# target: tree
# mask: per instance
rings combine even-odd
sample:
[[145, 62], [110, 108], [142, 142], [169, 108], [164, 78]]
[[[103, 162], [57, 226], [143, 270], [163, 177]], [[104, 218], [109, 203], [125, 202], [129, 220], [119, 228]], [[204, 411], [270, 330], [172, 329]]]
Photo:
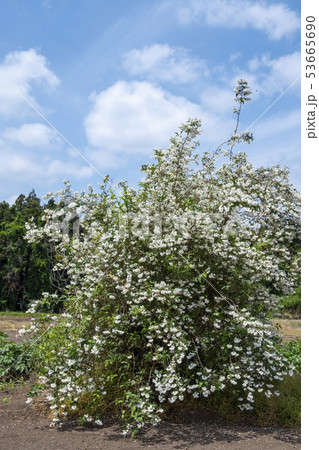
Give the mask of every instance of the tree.
[[1, 264], [0, 275], [0, 309], [19, 310], [25, 310], [31, 300], [39, 298], [44, 290], [53, 292], [50, 269], [50, 261], [48, 255], [47, 247], [36, 243], [30, 244], [25, 239], [26, 230], [25, 223], [32, 218], [36, 223], [41, 224], [43, 212], [43, 208], [33, 189], [26, 198], [22, 193], [12, 206], [5, 202], [0, 203], [0, 260]]

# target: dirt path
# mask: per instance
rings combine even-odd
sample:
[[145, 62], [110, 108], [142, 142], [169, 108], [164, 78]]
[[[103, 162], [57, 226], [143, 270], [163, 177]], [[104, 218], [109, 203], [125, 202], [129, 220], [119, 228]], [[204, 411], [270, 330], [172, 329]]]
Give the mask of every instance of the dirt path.
[[245, 426], [230, 426], [208, 416], [206, 412], [196, 411], [188, 413], [178, 420], [183, 423], [165, 422], [155, 428], [147, 430], [144, 434], [136, 439], [124, 438], [121, 429], [116, 421], [112, 419], [101, 428], [86, 428], [70, 424], [60, 429], [56, 428], [50, 428], [50, 419], [36, 407], [25, 403], [27, 390], [26, 386], [17, 387], [12, 390], [0, 391], [0, 450], [51, 450], [56, 449], [71, 450], [91, 450], [100, 449], [115, 450], [119, 449], [133, 450], [151, 448], [164, 450], [171, 449], [196, 450], [200, 449], [213, 450], [231, 449], [236, 450], [242, 449], [273, 450], [300, 449], [300, 430], [292, 429], [262, 428], [256, 428]]

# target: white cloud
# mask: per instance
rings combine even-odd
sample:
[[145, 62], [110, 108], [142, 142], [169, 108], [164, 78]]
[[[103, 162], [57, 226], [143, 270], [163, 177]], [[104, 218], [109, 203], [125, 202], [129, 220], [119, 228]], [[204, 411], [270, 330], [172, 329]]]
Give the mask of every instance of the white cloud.
[[228, 59], [229, 62], [232, 62], [236, 60], [242, 56], [242, 53], [240, 52], [234, 52], [236, 53], [231, 53]]
[[[42, 123], [25, 123], [19, 126], [8, 127], [0, 131], [0, 175], [6, 186], [15, 186], [27, 183], [45, 186], [49, 186], [64, 178], [75, 179], [83, 179], [91, 177], [94, 170], [81, 161], [69, 161], [65, 156], [60, 138], [54, 130]], [[33, 48], [27, 51], [13, 52], [7, 55], [0, 67], [0, 72], [21, 94], [29, 99], [36, 105], [36, 101], [32, 96], [33, 89], [40, 86], [46, 89], [55, 88], [59, 83], [58, 77], [48, 68], [48, 62], [45, 57], [37, 53]], [[16, 119], [19, 114], [24, 114], [25, 108], [29, 108], [21, 96], [0, 78], [0, 114], [7, 119]], [[54, 150], [54, 155], [38, 150]]]
[[287, 88], [300, 77], [300, 52], [294, 52], [294, 53], [282, 56], [276, 59], [271, 59], [266, 55], [249, 61], [248, 66], [251, 74], [247, 73], [247, 79], [254, 79], [254, 87], [264, 94], [270, 95], [273, 93], [281, 92]]
[[273, 115], [270, 117], [264, 117], [262, 121], [256, 123], [252, 130], [256, 138], [257, 142], [261, 142], [265, 141], [269, 138], [274, 138], [280, 135], [289, 137], [293, 133], [297, 130], [299, 131], [300, 123], [300, 110], [295, 110]]
[[43, 0], [41, 4], [42, 7], [46, 8], [51, 9], [52, 7], [50, 0]]
[[265, 116], [250, 130], [253, 132], [255, 139], [250, 146], [249, 152], [251, 162], [256, 166], [270, 166], [274, 164], [286, 165], [290, 170], [292, 174], [290, 178], [297, 188], [300, 188], [300, 109], [292, 109], [294, 110], [276, 112], [275, 114], [270, 111], [270, 116]]
[[49, 147], [52, 142], [56, 139], [56, 132], [52, 129], [40, 123], [33, 123], [31, 124], [24, 124], [19, 128], [11, 127], [4, 130], [1, 134], [2, 138], [6, 140], [14, 143], [18, 143], [26, 147], [31, 148], [45, 148]]
[[208, 72], [204, 62], [196, 58], [190, 57], [186, 49], [182, 48], [173, 48], [166, 44], [154, 44], [140, 49], [134, 49], [124, 54], [123, 59], [123, 65], [127, 72], [134, 76], [148, 77], [152, 80], [167, 81], [174, 83], [187, 83], [195, 80], [200, 76], [207, 76]]
[[77, 180], [86, 179], [92, 176], [94, 172], [92, 168], [87, 165], [81, 166], [77, 164], [72, 162], [68, 162], [56, 159], [48, 163], [46, 170], [48, 175], [54, 179], [61, 177], [66, 178], [70, 177]]
[[14, 117], [21, 112], [22, 107], [26, 107], [26, 101], [18, 94], [20, 93], [29, 99], [34, 103], [36, 103], [31, 95], [32, 87], [36, 84], [41, 85], [46, 88], [54, 88], [59, 84], [59, 80], [55, 74], [48, 68], [48, 61], [44, 56], [38, 53], [33, 49], [25, 51], [18, 51], [7, 54], [0, 66], [0, 72], [5, 79], [9, 81], [16, 91], [2, 78], [0, 78], [0, 114], [6, 118]]
[[300, 83], [297, 82], [300, 75], [300, 52], [294, 52], [294, 53], [282, 56], [278, 58], [271, 59], [269, 55], [265, 54], [255, 58], [247, 62], [247, 68], [242, 68], [233, 66], [232, 71], [232, 76], [229, 78], [224, 78], [224, 83], [229, 86], [229, 89], [236, 84], [239, 78], [243, 78], [247, 80], [250, 87], [253, 92], [253, 100], [257, 100], [261, 95], [269, 99], [273, 99], [291, 86], [286, 95], [300, 95]]
[[81, 165], [73, 162], [63, 161], [59, 159], [53, 159], [48, 156], [44, 158], [35, 153], [24, 150], [17, 150], [7, 146], [2, 142], [0, 142], [0, 159], [1, 157], [0, 174], [2, 180], [7, 180], [11, 183], [32, 182], [40, 183], [54, 182], [60, 179], [70, 177], [73, 179], [82, 179], [89, 178], [93, 173], [93, 169], [86, 165]]
[[20, 194], [18, 193], [14, 193], [16, 194], [11, 194], [10, 196], [5, 199], [5, 201], [11, 205], [14, 203], [19, 196]]
[[[271, 84], [275, 87], [281, 84], [281, 87], [286, 87], [289, 85], [299, 77], [301, 69], [300, 66], [301, 57], [300, 52], [295, 52], [295, 53], [288, 55], [283, 56], [277, 59], [269, 60], [268, 65], [271, 69]], [[268, 80], [269, 85], [270, 84], [270, 80]]]
[[0, 158], [1, 162], [0, 169], [0, 176], [5, 186], [12, 185], [10, 186], [18, 185], [22, 183], [28, 183], [46, 186], [66, 178], [79, 180], [91, 177], [93, 174], [93, 169], [81, 161], [77, 162], [64, 159], [62, 160], [45, 152], [41, 152], [36, 148], [32, 148], [26, 145], [17, 145], [9, 140], [2, 139], [0, 141]]
[[[122, 81], [99, 93], [91, 95], [92, 108], [85, 119], [84, 124], [90, 148], [87, 152], [88, 158], [101, 168], [106, 169], [124, 164], [134, 157], [141, 155], [151, 155], [154, 147], [166, 147], [169, 143], [169, 137], [174, 135], [180, 124], [186, 121], [189, 117], [202, 119], [203, 131], [201, 142], [205, 144], [207, 149], [214, 141], [218, 146], [229, 133], [233, 126], [233, 120], [228, 117], [225, 121], [223, 99], [218, 94], [217, 86], [215, 99], [210, 103], [200, 105], [189, 101], [183, 97], [178, 97], [148, 82], [126, 82]], [[218, 110], [218, 104], [222, 107], [223, 111]], [[214, 94], [212, 90], [210, 94], [213, 100]]]
[[205, 108], [215, 112], [219, 114], [227, 114], [233, 112], [234, 100], [234, 94], [232, 89], [225, 89], [217, 85], [213, 85], [203, 91], [201, 95], [201, 103]]
[[[2, 163], [0, 166], [0, 174], [2, 179], [15, 180], [16, 182], [27, 181], [32, 181], [33, 179], [37, 179], [43, 175], [43, 169], [39, 163], [30, 155], [26, 154], [16, 151], [14, 152], [9, 148], [2, 149], [1, 148], [0, 152]], [[7, 157], [9, 153], [10, 157]]]
[[87, 137], [90, 145], [102, 150], [107, 160], [110, 157], [106, 154], [120, 152], [127, 154], [133, 153], [146, 154], [154, 147], [167, 143], [169, 136], [175, 132], [180, 123], [186, 121], [189, 117], [200, 116], [202, 112], [199, 106], [181, 97], [177, 97], [147, 82], [127, 82], [121, 81], [97, 94], [92, 94], [91, 99], [93, 105], [84, 122]]
[[272, 39], [277, 40], [290, 35], [298, 30], [300, 25], [300, 19], [296, 13], [283, 3], [270, 3], [263, 1], [239, 0], [185, 0], [174, 3], [179, 21], [184, 24], [188, 24], [205, 20], [210, 26], [223, 26], [229, 28], [253, 28], [264, 32]]

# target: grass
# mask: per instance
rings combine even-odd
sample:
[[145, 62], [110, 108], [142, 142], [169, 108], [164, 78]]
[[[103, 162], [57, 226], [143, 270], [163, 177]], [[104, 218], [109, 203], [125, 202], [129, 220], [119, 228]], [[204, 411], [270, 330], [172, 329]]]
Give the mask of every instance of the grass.
[[300, 375], [296, 374], [291, 377], [287, 376], [283, 380], [276, 383], [275, 389], [280, 391], [280, 395], [268, 398], [262, 393], [256, 393], [252, 411], [240, 411], [238, 407], [235, 399], [230, 390], [214, 393], [209, 399], [197, 399], [189, 398], [179, 404], [168, 406], [165, 416], [166, 419], [176, 421], [183, 421], [183, 417], [188, 416], [188, 411], [205, 411], [205, 417], [219, 419], [232, 424], [268, 427], [293, 428], [299, 428], [301, 420], [301, 388]]
[[0, 320], [3, 317], [23, 317], [27, 316], [25, 312], [11, 311], [0, 311]]
[[283, 340], [292, 340], [301, 339], [301, 320], [299, 319], [290, 319], [274, 318], [276, 319], [272, 319], [272, 323], [276, 326], [277, 326], [279, 331], [283, 336]]
[[282, 298], [280, 302], [282, 306], [282, 310], [281, 315], [284, 318], [296, 319], [300, 319], [301, 315], [301, 288], [300, 288], [298, 289], [297, 289], [295, 294]]
[[301, 417], [301, 378], [299, 374], [296, 374], [291, 377], [287, 377], [276, 386], [280, 392], [280, 396], [276, 396], [268, 398], [261, 395], [256, 398], [255, 405], [255, 412], [258, 425], [265, 426], [292, 427], [300, 427]]

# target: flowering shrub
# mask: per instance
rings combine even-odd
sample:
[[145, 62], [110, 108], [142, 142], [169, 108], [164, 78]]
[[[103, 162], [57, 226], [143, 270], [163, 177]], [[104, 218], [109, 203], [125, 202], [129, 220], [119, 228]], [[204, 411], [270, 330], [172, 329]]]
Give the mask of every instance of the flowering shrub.
[[[108, 407], [115, 404], [120, 409], [126, 425], [125, 433], [134, 433], [146, 423], [157, 424], [167, 404], [183, 401], [189, 397], [207, 397], [230, 386], [240, 409], [252, 410], [255, 392], [264, 392], [267, 397], [280, 392], [273, 392], [274, 382], [291, 372], [286, 359], [275, 350], [279, 339], [267, 318], [267, 313], [276, 309], [278, 293], [291, 294], [298, 275], [298, 260], [290, 244], [299, 234], [299, 193], [289, 184], [287, 169], [278, 167], [253, 169], [245, 153], [234, 154], [233, 147], [239, 141], [251, 142], [252, 136], [249, 132], [238, 134], [238, 119], [235, 132], [227, 142], [213, 153], [196, 154], [201, 121], [189, 119], [170, 141], [168, 149], [154, 149], [155, 163], [142, 166], [145, 176], [136, 191], [122, 181], [116, 189], [109, 187], [107, 177], [97, 193], [90, 186], [88, 192], [73, 193], [68, 183], [56, 194], [47, 194], [56, 199], [57, 209], [46, 210], [46, 225], [43, 229], [32, 224], [28, 225], [28, 240], [38, 241], [45, 237], [56, 243], [58, 258], [56, 270], [66, 269], [70, 282], [64, 294], [64, 313], [58, 317], [52, 315], [32, 321], [31, 331], [43, 334], [37, 345], [40, 358], [39, 368], [42, 382], [50, 386], [54, 421], [59, 422], [68, 414], [80, 416], [83, 422], [94, 422], [99, 425]], [[234, 96], [241, 108], [250, 93], [246, 82], [240, 79]], [[44, 293], [42, 299], [33, 303], [30, 313], [61, 300], [57, 296]], [[226, 160], [218, 167], [216, 163], [223, 156]]]

